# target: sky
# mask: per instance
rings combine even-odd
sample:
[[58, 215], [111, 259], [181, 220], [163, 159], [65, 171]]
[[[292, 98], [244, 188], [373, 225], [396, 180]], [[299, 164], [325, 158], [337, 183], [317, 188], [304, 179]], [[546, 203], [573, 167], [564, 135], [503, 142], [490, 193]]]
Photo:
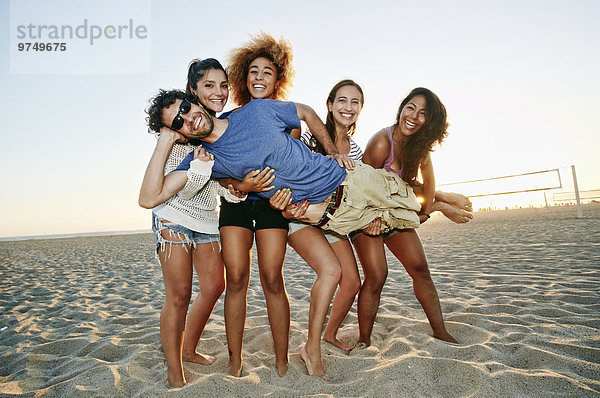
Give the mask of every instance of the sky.
[[[570, 165], [575, 165], [580, 190], [600, 190], [600, 130], [598, 126], [600, 78], [600, 53], [597, 49], [600, 32], [600, 1], [431, 1], [425, 2], [385, 1], [302, 1], [214, 2], [133, 0], [129, 2], [85, 1], [87, 9], [77, 10], [75, 1], [52, 1], [52, 12], [38, 0], [0, 0], [1, 50], [5, 55], [0, 62], [0, 81], [5, 93], [0, 99], [3, 125], [0, 136], [0, 178], [2, 219], [0, 237], [47, 235], [95, 232], [145, 230], [150, 229], [150, 211], [137, 206], [140, 183], [157, 139], [147, 133], [144, 109], [159, 88], [184, 88], [187, 66], [191, 59], [213, 57], [225, 64], [229, 51], [246, 43], [252, 35], [262, 30], [291, 41], [294, 51], [294, 66], [297, 73], [289, 99], [312, 106], [323, 119], [325, 115], [325, 99], [332, 86], [341, 79], [352, 78], [364, 88], [365, 102], [355, 139], [363, 148], [374, 133], [393, 123], [400, 102], [413, 87], [424, 86], [435, 92], [445, 104], [451, 125], [448, 138], [432, 155], [438, 185], [559, 168], [565, 185], [569, 185]], [[92, 46], [79, 39], [62, 54], [37, 54], [37, 60], [15, 65], [16, 33], [13, 26], [23, 14], [11, 15], [11, 10], [26, 9], [28, 18], [38, 24], [108, 21], [142, 21], [148, 29], [145, 39], [119, 41], [136, 49], [117, 48], [116, 40], [100, 40]], [[86, 56], [76, 55], [77, 46], [86, 47]]]

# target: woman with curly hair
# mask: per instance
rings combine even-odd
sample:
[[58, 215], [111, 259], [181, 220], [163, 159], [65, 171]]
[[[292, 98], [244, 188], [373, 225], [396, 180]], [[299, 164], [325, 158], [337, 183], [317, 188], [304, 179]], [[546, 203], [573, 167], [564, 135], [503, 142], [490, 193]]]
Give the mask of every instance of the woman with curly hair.
[[[247, 201], [235, 204], [222, 201], [219, 224], [221, 237], [223, 258], [225, 263], [227, 284], [224, 308], [227, 339], [229, 350], [229, 361], [228, 372], [235, 376], [240, 376], [242, 367], [242, 350], [245, 322], [253, 240], [256, 239], [259, 272], [266, 302], [269, 321], [273, 338], [277, 368], [280, 376], [285, 376], [288, 368], [288, 352], [290, 328], [290, 309], [288, 296], [284, 286], [283, 269], [287, 241], [288, 221], [279, 212], [272, 209], [268, 201], [250, 193]], [[294, 73], [292, 65], [292, 46], [284, 39], [278, 40], [265, 33], [260, 33], [243, 46], [231, 51], [228, 69], [229, 83], [233, 100], [240, 107], [255, 99], [285, 99]], [[240, 187], [235, 181], [231, 181], [234, 187]], [[221, 118], [229, 116], [225, 114]]]
[[[435, 144], [440, 144], [447, 135], [446, 109], [437, 96], [427, 88], [415, 88], [402, 102], [399, 108], [395, 124], [380, 131], [369, 142], [364, 153], [363, 162], [377, 168], [383, 168], [401, 176], [403, 180], [416, 187], [418, 186], [417, 175], [420, 171], [422, 179], [422, 196], [424, 200], [419, 215], [421, 223], [425, 222], [434, 208], [435, 182], [434, 173], [430, 152]], [[379, 305], [381, 291], [387, 277], [387, 265], [384, 248], [384, 243], [402, 264], [413, 280], [414, 292], [425, 312], [436, 338], [454, 343], [459, 343], [446, 329], [436, 289], [430, 274], [424, 248], [415, 229], [392, 230], [384, 235], [373, 236], [363, 233], [353, 234], [353, 243], [364, 271], [364, 278], [358, 297], [359, 345], [370, 346], [372, 330]]]
[[282, 37], [279, 41], [263, 31], [253, 37], [251, 41], [236, 49], [232, 50], [228, 59], [229, 63], [227, 68], [232, 98], [237, 105], [242, 106], [254, 99], [263, 98], [285, 100], [291, 87], [295, 72], [292, 65], [293, 55], [291, 44]]
[[[290, 319], [289, 302], [285, 289], [282, 271], [287, 239], [288, 222], [279, 211], [274, 211], [266, 200], [257, 200], [249, 207], [262, 209], [245, 211], [244, 218], [255, 223], [259, 271], [267, 303], [267, 307], [274, 343], [278, 372], [282, 376], [287, 372]], [[228, 69], [232, 96], [237, 103], [242, 106], [255, 99], [285, 99], [293, 77], [291, 45], [284, 39], [278, 41], [265, 32], [257, 35], [243, 47], [233, 50], [230, 57]], [[229, 204], [223, 211], [223, 219], [229, 220], [221, 224], [221, 233], [227, 276], [227, 287], [225, 305], [225, 318], [230, 356], [229, 373], [239, 376], [241, 369], [241, 353], [245, 318], [246, 299], [250, 270], [250, 258], [248, 254], [252, 244], [252, 228], [230, 221], [228, 213], [242, 206]], [[324, 377], [320, 345], [321, 333], [329, 306], [341, 274], [340, 265], [335, 253], [321, 233], [321, 240], [313, 242], [309, 257], [299, 251], [318, 275], [312, 288], [309, 314], [308, 339], [300, 354], [309, 374]], [[293, 138], [300, 139], [300, 129], [294, 129], [290, 134]], [[272, 221], [269, 227], [258, 228], [268, 220], [277, 220], [276, 224]], [[322, 123], [315, 114], [315, 122]]]

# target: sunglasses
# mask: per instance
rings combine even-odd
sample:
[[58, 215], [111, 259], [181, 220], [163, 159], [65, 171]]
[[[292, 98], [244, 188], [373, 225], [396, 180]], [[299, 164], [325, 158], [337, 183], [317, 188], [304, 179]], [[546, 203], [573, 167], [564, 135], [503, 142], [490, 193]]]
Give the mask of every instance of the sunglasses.
[[173, 120], [171, 125], [171, 129], [175, 131], [176, 131], [182, 128], [184, 124], [184, 119], [180, 116], [186, 114], [190, 111], [191, 107], [191, 103], [186, 99], [183, 99], [179, 107], [178, 113], [177, 114]]

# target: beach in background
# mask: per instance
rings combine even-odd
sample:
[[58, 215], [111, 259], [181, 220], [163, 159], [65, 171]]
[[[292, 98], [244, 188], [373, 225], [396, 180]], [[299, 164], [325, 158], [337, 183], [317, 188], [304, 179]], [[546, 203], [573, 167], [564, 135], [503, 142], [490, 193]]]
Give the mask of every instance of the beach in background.
[[[179, 389], [166, 388], [166, 365], [160, 344], [159, 317], [164, 295], [160, 266], [154, 255], [151, 233], [0, 242], [0, 396], [156, 396], [267, 397], [322, 396], [347, 397], [446, 396], [450, 397], [565, 396], [599, 396], [600, 388], [600, 204], [594, 203], [583, 206], [584, 219], [577, 219], [574, 206], [480, 212], [466, 225], [456, 225], [437, 215], [419, 228], [448, 327], [461, 344], [454, 345], [433, 339], [427, 319], [412, 291], [411, 280], [399, 262], [388, 254], [389, 272], [370, 346], [347, 354], [323, 341], [324, 364], [329, 381], [307, 375], [298, 353], [306, 339], [310, 291], [316, 274], [289, 248], [284, 273], [291, 306], [290, 369], [282, 379], [276, 373], [271, 335], [254, 256], [249, 291], [242, 378], [233, 378], [226, 373], [228, 359], [221, 296], [201, 340], [199, 351], [218, 358], [212, 366], [184, 363], [188, 385]], [[358, 335], [355, 305], [339, 331], [343, 341], [354, 342]]]

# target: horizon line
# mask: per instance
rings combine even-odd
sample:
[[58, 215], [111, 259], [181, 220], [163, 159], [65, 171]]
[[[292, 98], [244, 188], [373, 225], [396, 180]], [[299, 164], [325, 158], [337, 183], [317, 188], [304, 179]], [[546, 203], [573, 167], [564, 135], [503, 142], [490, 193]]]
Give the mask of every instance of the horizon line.
[[18, 236], [10, 237], [8, 236], [4, 237], [0, 237], [0, 242], [5, 241], [37, 240], [52, 239], [59, 239], [79, 237], [107, 236], [112, 235], [125, 235], [147, 233], [152, 233], [152, 229], [145, 229], [141, 230], [110, 231], [87, 232], [83, 233], [66, 233], [62, 234], [42, 235]]

